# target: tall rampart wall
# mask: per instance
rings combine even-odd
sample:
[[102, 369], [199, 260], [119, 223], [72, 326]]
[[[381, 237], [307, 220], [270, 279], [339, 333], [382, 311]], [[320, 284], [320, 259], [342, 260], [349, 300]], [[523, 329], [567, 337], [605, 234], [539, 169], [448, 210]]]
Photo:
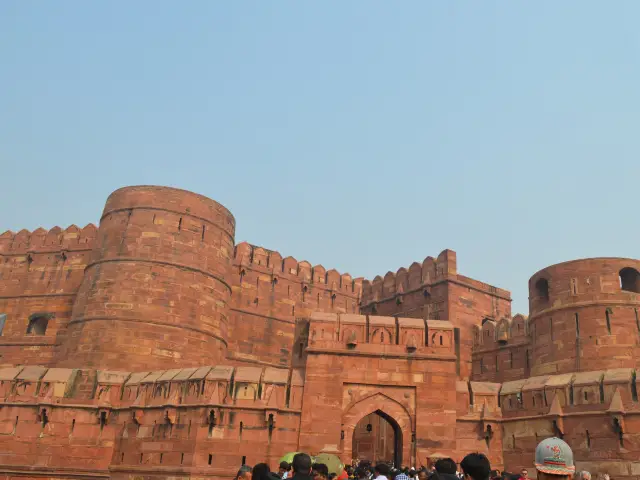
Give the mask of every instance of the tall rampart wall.
[[471, 379], [475, 381], [502, 382], [527, 378], [531, 372], [531, 337], [530, 337], [527, 317], [517, 313], [512, 319], [504, 317], [497, 322], [487, 319], [483, 320], [482, 324], [474, 326], [473, 335], [474, 342], [472, 356], [473, 366]]
[[408, 269], [402, 268], [395, 273], [389, 272], [382, 278], [378, 276], [371, 282], [363, 281], [362, 306], [362, 313], [404, 317], [413, 317], [449, 320], [459, 329], [460, 361], [459, 375], [463, 378], [469, 378], [472, 368], [473, 328], [487, 318], [495, 320], [504, 316], [511, 317], [511, 298], [509, 292], [459, 274], [457, 270], [457, 254], [450, 250], [445, 250], [438, 255], [437, 259], [428, 256], [421, 264], [415, 262]]
[[168, 366], [185, 367], [220, 362], [226, 357], [229, 307], [231, 288], [229, 276], [233, 256], [235, 220], [227, 209], [210, 199], [193, 193], [166, 187], [140, 186], [118, 189], [108, 199], [101, 219], [96, 242], [75, 302], [67, 339], [58, 360], [59, 366], [80, 367], [158, 369]]
[[194, 476], [212, 478], [231, 478], [240, 465], [268, 461], [273, 465], [282, 454], [297, 449], [303, 379], [300, 372], [269, 368], [216, 366], [144, 372], [133, 372], [19, 366], [0, 368], [0, 471], [14, 475], [56, 478], [128, 478], [133, 475], [166, 478], [178, 476]]
[[594, 258], [567, 262], [548, 267], [536, 273], [529, 281], [530, 307], [529, 327], [532, 341], [532, 375], [554, 374], [610, 368], [635, 368], [640, 357], [640, 323], [638, 310], [640, 305], [640, 261], [620, 258]]
[[63, 230], [57, 226], [48, 231], [41, 228], [31, 232], [23, 230], [15, 234], [9, 231], [0, 235], [0, 363], [15, 363], [49, 365], [54, 357], [55, 349], [65, 341], [67, 328], [76, 294], [79, 288], [95, 242], [97, 228], [91, 224], [81, 229], [73, 225]]
[[283, 257], [280, 253], [245, 243], [241, 243], [236, 246], [230, 281], [233, 289], [229, 335], [229, 360], [241, 363], [264, 364], [278, 366], [301, 365], [302, 345], [306, 342], [304, 325], [295, 320], [311, 316], [311, 312], [358, 313], [363, 279], [339, 273], [335, 270], [327, 270], [321, 265], [312, 266], [308, 261], [298, 261], [292, 257]]

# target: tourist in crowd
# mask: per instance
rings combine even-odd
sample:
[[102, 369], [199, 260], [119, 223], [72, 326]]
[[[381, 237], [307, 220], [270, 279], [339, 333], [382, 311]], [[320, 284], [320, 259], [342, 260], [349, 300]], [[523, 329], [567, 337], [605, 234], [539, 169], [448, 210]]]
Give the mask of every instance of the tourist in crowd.
[[435, 472], [437, 473], [437, 478], [441, 480], [458, 480], [456, 473], [457, 473], [457, 466], [454, 460], [450, 458], [441, 458], [436, 461], [434, 465]]
[[553, 437], [544, 440], [537, 446], [535, 454], [535, 466], [538, 473], [537, 480], [571, 480], [575, 472], [575, 468], [573, 458], [573, 452], [567, 443], [557, 437]]
[[369, 477], [370, 473], [368, 469], [363, 467], [359, 467], [355, 469], [354, 474], [354, 478], [357, 480], [367, 480], [371, 477]]
[[591, 480], [591, 476], [590, 472], [586, 471], [582, 471], [580, 472], [573, 477], [577, 479], [578, 480]]
[[311, 479], [311, 468], [312, 464], [311, 457], [304, 453], [297, 453], [293, 458], [291, 466], [293, 471], [293, 475], [292, 478], [296, 480], [307, 480]]
[[251, 467], [247, 465], [242, 465], [239, 470], [235, 478], [237, 480], [252, 480], [252, 467]]
[[528, 473], [527, 469], [522, 468], [519, 480], [529, 480]]
[[409, 477], [405, 474], [403, 470], [399, 470], [395, 475], [393, 478], [395, 480], [409, 480]]
[[322, 463], [317, 463], [312, 465], [312, 477], [316, 480], [330, 480], [329, 476], [330, 477], [327, 465]]
[[388, 477], [390, 470], [388, 465], [384, 463], [378, 463], [374, 468], [374, 478], [377, 480], [389, 480]]
[[484, 454], [478, 453], [471, 453], [464, 457], [460, 465], [466, 480], [489, 480], [491, 469], [489, 460]]
[[429, 475], [428, 474], [427, 470], [423, 467], [418, 472], [418, 480], [428, 480]]
[[252, 470], [252, 475], [251, 480], [269, 480], [270, 467], [265, 463], [259, 463], [254, 466]]
[[279, 477], [283, 480], [287, 479], [288, 476], [291, 469], [291, 467], [289, 463], [285, 461], [281, 462], [280, 463], [278, 473]]

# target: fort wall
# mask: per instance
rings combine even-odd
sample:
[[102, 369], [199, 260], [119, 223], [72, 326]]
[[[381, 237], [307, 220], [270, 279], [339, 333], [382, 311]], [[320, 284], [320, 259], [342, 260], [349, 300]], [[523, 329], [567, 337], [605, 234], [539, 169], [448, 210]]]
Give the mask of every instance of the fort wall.
[[312, 266], [308, 261], [298, 261], [292, 257], [283, 257], [280, 253], [245, 243], [236, 245], [232, 271], [230, 277], [233, 291], [231, 309], [228, 359], [239, 365], [243, 363], [261, 364], [283, 367], [294, 365], [299, 366], [302, 353], [300, 345], [304, 343], [304, 328], [296, 327], [297, 319], [309, 317], [312, 312], [358, 313], [362, 282], [361, 278], [353, 278], [348, 274], [340, 274], [335, 270], [327, 270], [321, 265]]
[[234, 244], [235, 221], [228, 210], [206, 197], [172, 188], [143, 186], [120, 189], [109, 197], [98, 230], [94, 225], [0, 234], [0, 471], [4, 477], [41, 478], [231, 478], [241, 463], [275, 462], [285, 452], [336, 453], [349, 463], [355, 445], [366, 444], [370, 431], [357, 427], [366, 416], [378, 414], [392, 425], [399, 463], [421, 466], [447, 455], [459, 462], [468, 451], [486, 452], [495, 468], [516, 471], [532, 467], [536, 443], [552, 435], [563, 437], [573, 447], [578, 468], [622, 478], [640, 478], [640, 410], [637, 375], [640, 334], [640, 261], [617, 258], [584, 259], [551, 266], [536, 273], [530, 280], [530, 316], [511, 315], [509, 292], [458, 274], [456, 253], [449, 250], [369, 282], [247, 243]]
[[529, 327], [531, 332], [533, 354], [532, 375], [553, 374], [621, 367], [634, 368], [640, 355], [640, 323], [638, 310], [640, 306], [640, 261], [620, 258], [596, 258], [566, 262], [546, 268], [536, 273], [529, 281], [530, 309]]
[[364, 280], [361, 307], [362, 313], [371, 313], [380, 315], [450, 320], [458, 330], [459, 340], [459, 375], [463, 378], [469, 378], [472, 370], [473, 327], [480, 324], [483, 319], [495, 319], [511, 315], [511, 298], [509, 292], [458, 274], [456, 253], [450, 250], [445, 250], [438, 255], [437, 259], [428, 256], [421, 264], [415, 262], [408, 269], [402, 268], [395, 273], [389, 272], [383, 278], [377, 275], [372, 282]]
[[49, 365], [54, 357], [56, 348], [64, 343], [68, 323], [71, 317], [72, 307], [94, 244], [97, 230], [93, 224], [81, 229], [73, 225], [63, 230], [57, 226], [48, 231], [41, 229], [30, 232], [23, 230], [17, 233], [7, 232], [0, 235], [0, 363], [13, 363]]
[[229, 277], [233, 253], [235, 221], [229, 211], [217, 203], [199, 195], [171, 188], [142, 186], [119, 189], [109, 197], [102, 216], [96, 242], [75, 302], [66, 344], [60, 355], [58, 365], [68, 367], [89, 367], [159, 369], [167, 365], [187, 367], [219, 362], [226, 357], [229, 307], [231, 292]]

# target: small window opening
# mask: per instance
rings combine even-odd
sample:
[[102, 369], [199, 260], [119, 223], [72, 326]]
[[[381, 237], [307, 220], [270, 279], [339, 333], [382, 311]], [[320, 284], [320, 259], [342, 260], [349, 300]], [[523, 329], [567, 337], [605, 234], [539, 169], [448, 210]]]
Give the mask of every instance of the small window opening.
[[484, 365], [483, 358], [481, 358], [480, 361], [480, 373], [483, 373], [484, 371]]
[[35, 315], [30, 318], [27, 330], [27, 335], [35, 335], [40, 336], [45, 335], [48, 325], [49, 317], [45, 315]]
[[159, 462], [161, 465], [163, 462], [163, 453], [160, 453], [160, 457]]
[[184, 453], [181, 453], [181, 455], [180, 464], [182, 465], [184, 461]]
[[143, 461], [143, 453], [141, 453], [140, 456], [139, 463], [141, 464]]
[[443, 344], [443, 338], [441, 334], [439, 337], [439, 343], [441, 347]]
[[208, 465], [212, 465], [212, 462], [213, 458], [212, 454], [209, 454], [208, 457]]
[[204, 241], [205, 239], [206, 227], [204, 224], [202, 227], [201, 240]]
[[536, 405], [536, 398], [534, 394], [532, 397], [533, 403], [534, 408]]
[[[213, 430], [216, 425], [215, 411], [214, 410], [210, 410], [208, 417], [208, 427], [209, 425], [208, 432], [208, 437], [211, 438], [212, 436]], [[246, 386], [245, 389], [246, 391]]]
[[499, 359], [497, 355], [496, 354], [495, 361], [495, 371], [498, 372], [499, 370]]
[[42, 409], [40, 417], [41, 422], [43, 429], [49, 422], [49, 421], [46, 409]]
[[571, 289], [572, 295], [578, 295], [577, 284], [578, 283], [576, 278], [571, 278], [571, 282], [570, 280], [571, 285]]
[[548, 282], [545, 278], [541, 278], [535, 283], [535, 288], [537, 295], [542, 301], [547, 302], [549, 301], [549, 286]]
[[384, 343], [385, 339], [384, 341], [384, 331], [381, 331], [380, 336], [380, 342], [383, 343]]
[[606, 324], [607, 330], [609, 335], [611, 335], [611, 320], [610, 318], [612, 311], [610, 308], [606, 308], [605, 313], [606, 320]]
[[182, 221], [182, 217], [180, 217], [178, 225], [178, 231], [181, 231]]
[[587, 401], [588, 401], [588, 392], [586, 391], [584, 391], [584, 400]]
[[631, 387], [632, 401], [637, 402], [638, 402], [638, 394], [636, 382], [636, 371], [633, 371], [632, 376], [631, 383]]
[[71, 431], [69, 432], [72, 434], [74, 430], [75, 426], [75, 419], [72, 419]]
[[580, 334], [579, 316], [578, 313], [575, 313], [574, 316], [575, 320], [576, 334], [576, 338], [579, 338]]
[[334, 308], [335, 304], [336, 296], [336, 294], [332, 294], [331, 297], [331, 308]]
[[574, 386], [572, 382], [569, 387], [569, 403], [570, 405], [574, 405]]
[[107, 421], [107, 416], [106, 412], [102, 411], [104, 412], [100, 412], [100, 431], [103, 431], [105, 425]]
[[586, 440], [587, 448], [590, 448], [591, 446], [591, 438], [588, 430], [586, 430]]
[[599, 399], [601, 404], [603, 404], [605, 401], [605, 395], [603, 379], [602, 378], [599, 384]]
[[620, 270], [619, 274], [620, 282], [620, 286], [622, 290], [636, 293], [640, 293], [640, 274], [635, 268], [627, 267]]
[[242, 439], [243, 428], [243, 424], [242, 420], [239, 424], [239, 438]]

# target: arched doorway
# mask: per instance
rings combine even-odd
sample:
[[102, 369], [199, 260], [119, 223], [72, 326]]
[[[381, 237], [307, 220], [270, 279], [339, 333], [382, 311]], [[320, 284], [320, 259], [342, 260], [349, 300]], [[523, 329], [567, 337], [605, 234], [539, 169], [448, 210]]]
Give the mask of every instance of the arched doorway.
[[403, 446], [402, 437], [402, 430], [396, 421], [381, 410], [377, 410], [362, 418], [356, 425], [353, 432], [352, 449], [353, 458], [361, 460], [369, 460], [374, 464], [379, 462], [392, 463], [396, 466], [402, 466], [402, 450]]

